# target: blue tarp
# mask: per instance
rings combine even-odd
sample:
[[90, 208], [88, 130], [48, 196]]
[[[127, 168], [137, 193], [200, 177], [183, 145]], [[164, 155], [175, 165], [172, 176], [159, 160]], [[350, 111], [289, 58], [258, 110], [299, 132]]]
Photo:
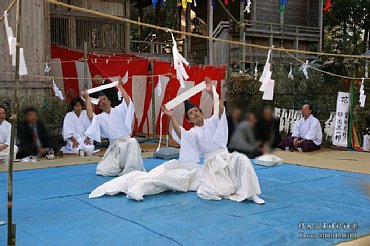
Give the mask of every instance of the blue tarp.
[[[141, 202], [130, 201], [123, 195], [88, 200], [88, 194], [95, 188], [111, 178], [95, 176], [96, 165], [79, 165], [64, 167], [14, 172], [14, 221], [17, 225], [17, 245], [183, 245], [330, 245], [351, 238], [333, 238], [319, 239], [299, 238], [310, 233], [319, 237], [323, 233], [337, 233], [354, 232], [357, 237], [370, 233], [370, 198], [362, 186], [370, 181], [370, 175], [291, 165], [284, 165], [268, 168], [255, 166], [263, 193], [261, 197], [266, 200], [266, 205], [261, 206], [248, 202], [239, 203], [227, 200], [217, 201], [208, 201], [199, 199], [194, 192], [182, 193], [166, 192], [158, 195], [148, 196]], [[7, 211], [6, 207], [7, 173], [0, 173], [0, 219], [6, 220]], [[144, 159], [145, 168], [150, 169], [163, 162], [162, 160]], [[0, 226], [0, 245], [6, 245], [7, 226]], [[353, 237], [355, 234], [332, 234], [331, 237]], [[314, 228], [315, 224], [321, 226], [336, 225], [336, 228]], [[306, 226], [313, 226], [312, 231]], [[348, 224], [350, 228], [342, 229]]]

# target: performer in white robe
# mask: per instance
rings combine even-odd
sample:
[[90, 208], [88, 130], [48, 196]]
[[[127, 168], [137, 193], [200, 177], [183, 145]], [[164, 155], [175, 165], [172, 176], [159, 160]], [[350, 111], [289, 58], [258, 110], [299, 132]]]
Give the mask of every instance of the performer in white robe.
[[92, 119], [94, 114], [88, 115], [86, 110], [83, 110], [84, 106], [84, 102], [80, 97], [72, 98], [71, 105], [72, 111], [67, 113], [64, 119], [63, 128], [62, 134], [64, 139], [67, 143], [62, 149], [63, 153], [72, 154], [78, 154], [80, 149], [84, 149], [85, 147], [84, 143], [85, 137], [85, 133], [87, 129], [91, 124]]
[[[11, 135], [11, 124], [7, 121], [6, 120], [6, 111], [4, 107], [0, 105], [0, 160], [3, 160], [8, 158], [9, 156]], [[14, 157], [16, 156], [18, 149], [16, 145], [14, 147]]]
[[[187, 119], [195, 126], [187, 131], [178, 124], [171, 111], [162, 106], [162, 110], [171, 120], [173, 127], [173, 138], [181, 144], [179, 161], [172, 160], [161, 165], [147, 173], [141, 172], [134, 172], [112, 180], [98, 187], [88, 197], [93, 198], [101, 196], [105, 194], [109, 195], [113, 195], [121, 192], [126, 193], [128, 197], [139, 201], [142, 200], [144, 195], [157, 194], [166, 190], [185, 191], [192, 191], [197, 190], [197, 193], [200, 198], [211, 200], [219, 200], [223, 198], [227, 198], [239, 202], [247, 199], [261, 205], [266, 202], [257, 196], [261, 193], [257, 176], [249, 160], [245, 155], [235, 152], [230, 154], [226, 148], [228, 131], [227, 122], [222, 100], [217, 106], [219, 107], [219, 115], [215, 115], [210, 119], [204, 120], [201, 110], [197, 107], [189, 102], [185, 102], [185, 111]], [[206, 78], [207, 90], [212, 96], [212, 84], [210, 79]], [[198, 165], [200, 155], [204, 155], [205, 161], [204, 166]]]
[[[143, 163], [141, 156], [141, 149], [136, 139], [130, 137], [132, 130], [131, 130], [134, 117], [134, 106], [129, 96], [123, 87], [122, 79], [120, 79], [118, 85], [117, 85], [122, 94], [124, 99], [121, 104], [113, 108], [112, 109], [111, 104], [107, 97], [102, 93], [99, 97], [99, 106], [103, 111], [101, 114], [93, 116], [92, 123], [85, 133], [85, 144], [91, 144], [93, 139], [94, 140], [101, 143], [101, 137], [105, 137], [109, 139], [110, 145], [106, 151], [102, 159], [98, 164], [96, 173], [99, 175], [108, 176], [113, 176], [122, 175], [137, 170], [144, 170]], [[83, 95], [86, 101], [86, 106], [88, 114], [92, 113], [91, 99], [85, 89]]]

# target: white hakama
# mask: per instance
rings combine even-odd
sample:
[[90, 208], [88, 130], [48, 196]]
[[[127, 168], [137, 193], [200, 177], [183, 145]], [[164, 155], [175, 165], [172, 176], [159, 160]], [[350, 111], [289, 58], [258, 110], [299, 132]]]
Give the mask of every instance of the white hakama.
[[200, 198], [210, 200], [219, 200], [223, 198], [227, 198], [231, 200], [239, 202], [260, 194], [261, 192], [257, 176], [253, 167], [249, 159], [244, 155], [237, 152], [229, 153], [226, 147], [228, 136], [228, 128], [225, 111], [220, 118], [214, 115], [212, 118], [204, 120], [204, 125], [200, 127], [195, 126], [188, 131], [181, 129], [181, 140], [176, 134], [174, 130], [172, 132], [174, 139], [181, 145], [180, 154], [180, 162], [198, 161], [200, 155], [204, 155], [205, 160], [200, 177], [200, 185], [197, 193]]
[[134, 107], [131, 101], [128, 106], [124, 100], [121, 104], [111, 109], [110, 113], [108, 114], [104, 112], [98, 115], [94, 115], [92, 123], [85, 134], [89, 138], [98, 142], [101, 142], [101, 137], [105, 137], [109, 139], [110, 145], [103, 158], [98, 164], [96, 173], [99, 175], [108, 176], [119, 176], [135, 170], [144, 171], [143, 162], [141, 155], [141, 149], [136, 139], [130, 137], [132, 124], [134, 117]]
[[[64, 119], [63, 126], [63, 135], [64, 141], [68, 142], [67, 143], [66, 146], [62, 147], [61, 150], [63, 153], [70, 154], [77, 154], [79, 153], [79, 149], [84, 149], [85, 147], [84, 141], [85, 139], [85, 133], [87, 129], [91, 124], [91, 121], [88, 116], [86, 110], [82, 110], [80, 116], [77, 116], [74, 111], [67, 113]], [[79, 145], [79, 147], [75, 148], [73, 148], [73, 141], [69, 138], [73, 137], [78, 141]]]
[[122, 176], [116, 178], [105, 183], [94, 190], [89, 196], [89, 198], [94, 198], [106, 195], [115, 195], [119, 193], [123, 193], [127, 194], [127, 197], [138, 201], [143, 200], [144, 195], [154, 195], [168, 190], [185, 192], [190, 191], [195, 191], [199, 188], [198, 176], [201, 165], [195, 163], [183, 164], [180, 163], [176, 160], [171, 160], [153, 169], [149, 172], [139, 171], [134, 171]]
[[[188, 191], [197, 191], [198, 196], [203, 199], [214, 200], [219, 200], [223, 198], [227, 198], [239, 202], [252, 197], [261, 193], [257, 176], [249, 160], [245, 155], [235, 152], [231, 154], [226, 150], [227, 136], [228, 131], [225, 112], [220, 119], [217, 117], [205, 120], [204, 127], [194, 127], [188, 131], [181, 129], [181, 139], [179, 139], [173, 130], [173, 136], [181, 145], [179, 161], [175, 160], [171, 160], [155, 168], [149, 172], [133, 172], [114, 179], [98, 187], [90, 194], [89, 198], [99, 197], [105, 195], [114, 195], [120, 193], [125, 193], [130, 198], [139, 201], [143, 200], [143, 196], [157, 194], [167, 190], [187, 192]], [[200, 155], [205, 155], [205, 160], [204, 166], [197, 164]]]

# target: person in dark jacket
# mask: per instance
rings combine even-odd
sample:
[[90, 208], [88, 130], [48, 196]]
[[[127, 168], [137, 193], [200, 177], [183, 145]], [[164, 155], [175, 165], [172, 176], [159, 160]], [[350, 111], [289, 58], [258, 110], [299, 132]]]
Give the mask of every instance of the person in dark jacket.
[[38, 110], [32, 107], [30, 107], [25, 110], [25, 121], [19, 124], [17, 132], [17, 143], [19, 150], [17, 154], [17, 158], [23, 158], [29, 156], [45, 156], [50, 148], [52, 148], [52, 143], [51, 145], [50, 137], [45, 125], [39, 121]]
[[242, 110], [238, 107], [234, 107], [236, 108], [233, 108], [230, 114], [231, 115], [227, 115], [228, 131], [228, 145], [230, 142], [231, 138], [234, 133], [236, 127], [239, 123], [242, 115]]
[[264, 154], [266, 151], [260, 148], [255, 138], [254, 133], [254, 129], [256, 122], [256, 118], [254, 114], [250, 113], [245, 113], [243, 120], [238, 124], [232, 137], [231, 138], [228, 148], [229, 152], [233, 152], [236, 151], [240, 153], [245, 154], [248, 158], [253, 159], [259, 156]]
[[281, 138], [279, 130], [280, 123], [280, 119], [274, 117], [273, 114], [273, 110], [270, 106], [266, 106], [263, 110], [262, 117], [258, 122], [256, 126], [256, 139], [259, 143], [260, 141], [261, 146], [267, 145], [271, 148], [276, 148], [281, 141]]
[[[107, 96], [107, 97], [111, 103], [111, 107], [115, 107], [119, 105], [121, 102], [122, 101], [118, 100], [118, 94], [117, 90], [113, 87], [114, 88], [109, 88], [101, 91], [101, 93], [102, 93]], [[105, 80], [103, 79], [101, 75], [96, 75], [94, 78], [94, 82], [96, 86], [106, 85], [107, 84], [111, 83], [111, 81], [107, 79]], [[89, 95], [94, 98], [98, 98], [99, 97], [99, 93], [93, 93]]]

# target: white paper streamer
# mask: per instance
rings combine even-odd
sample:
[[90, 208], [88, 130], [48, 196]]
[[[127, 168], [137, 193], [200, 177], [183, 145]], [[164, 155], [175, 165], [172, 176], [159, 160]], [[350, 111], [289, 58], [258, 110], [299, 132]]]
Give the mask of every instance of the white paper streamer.
[[51, 70], [51, 66], [48, 65], [48, 63], [45, 63], [44, 73], [48, 74]]
[[301, 65], [299, 68], [299, 70], [303, 72], [303, 73], [307, 80], [308, 78], [309, 80], [308, 73], [308, 68], [309, 68], [308, 64], [308, 60], [306, 60], [306, 63]]
[[254, 73], [254, 79], [257, 80], [258, 78], [258, 61], [257, 61], [255, 66]]
[[335, 125], [335, 112], [331, 112], [329, 118], [325, 123], [324, 126], [324, 132], [326, 136], [326, 140], [330, 139], [331, 140], [334, 133]]
[[246, 6], [244, 10], [244, 12], [250, 13], [251, 11], [250, 6], [251, 8], [251, 0], [247, 0]]
[[61, 91], [57, 86], [55, 82], [53, 76], [52, 78], [53, 90], [55, 94], [55, 96], [62, 100], [64, 100], [64, 97]]
[[291, 63], [290, 66], [290, 70], [288, 74], [288, 78], [292, 80], [294, 80], [293, 72], [293, 68]]
[[[4, 23], [6, 31], [9, 48], [9, 53], [12, 57], [12, 65], [15, 66], [16, 64], [16, 38], [14, 37], [12, 29], [9, 25], [6, 11], [4, 11]], [[20, 48], [19, 52], [20, 52], [19, 56], [20, 60], [19, 67], [19, 75], [24, 75], [28, 74], [28, 72], [25, 61], [23, 48]]]
[[188, 67], [189, 63], [179, 52], [177, 46], [176, 41], [172, 33], [173, 32], [170, 32], [172, 37], [173, 44], [172, 51], [173, 53], [174, 67], [176, 71], [176, 76], [180, 83], [181, 88], [185, 88], [185, 86], [184, 81], [188, 79], [189, 77], [185, 69], [184, 64]]
[[268, 52], [268, 54], [266, 62], [264, 67], [263, 72], [259, 80], [262, 84], [259, 90], [263, 92], [264, 92], [263, 95], [262, 99], [265, 100], [273, 100], [273, 96], [275, 81], [271, 79], [272, 72], [271, 71], [271, 66], [270, 59], [272, 50], [271, 48]]
[[362, 78], [362, 80], [360, 88], [360, 98], [359, 96], [360, 107], [364, 108], [365, 107], [366, 97], [364, 87], [364, 78]]

